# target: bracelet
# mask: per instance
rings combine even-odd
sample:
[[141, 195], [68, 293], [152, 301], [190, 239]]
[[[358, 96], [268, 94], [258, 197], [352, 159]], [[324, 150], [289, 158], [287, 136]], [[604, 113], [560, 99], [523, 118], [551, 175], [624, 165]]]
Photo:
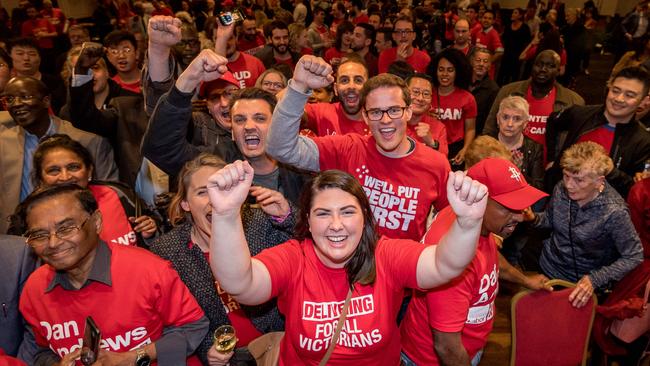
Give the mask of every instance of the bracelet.
[[291, 215], [292, 211], [291, 206], [289, 206], [289, 210], [288, 211], [285, 215], [281, 216], [271, 216], [271, 219], [277, 223], [282, 223]]

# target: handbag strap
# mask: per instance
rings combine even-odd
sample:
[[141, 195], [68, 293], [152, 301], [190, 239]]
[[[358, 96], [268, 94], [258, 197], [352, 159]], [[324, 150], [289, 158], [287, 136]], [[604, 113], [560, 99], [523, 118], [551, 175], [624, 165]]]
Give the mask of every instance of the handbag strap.
[[333, 352], [339, 336], [347, 316], [348, 310], [348, 306], [352, 296], [352, 291], [351, 288], [348, 292], [342, 311], [338, 320], [337, 327], [326, 353], [320, 362], [318, 366], [325, 366], [327, 363]]

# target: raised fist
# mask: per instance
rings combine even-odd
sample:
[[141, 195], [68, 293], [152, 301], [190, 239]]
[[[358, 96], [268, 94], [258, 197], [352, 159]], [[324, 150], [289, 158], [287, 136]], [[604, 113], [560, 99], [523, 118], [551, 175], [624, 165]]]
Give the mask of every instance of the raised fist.
[[293, 74], [293, 86], [300, 91], [304, 92], [310, 89], [322, 88], [334, 82], [333, 71], [331, 65], [321, 58], [310, 55], [305, 55], [298, 61]]
[[104, 53], [104, 49], [102, 45], [98, 43], [92, 42], [84, 42], [80, 53], [75, 64], [75, 74], [86, 74], [90, 68], [96, 64], [98, 60], [102, 57]]
[[177, 18], [168, 16], [153, 16], [149, 21], [147, 30], [150, 44], [159, 45], [168, 47], [172, 47], [181, 40], [181, 20]]

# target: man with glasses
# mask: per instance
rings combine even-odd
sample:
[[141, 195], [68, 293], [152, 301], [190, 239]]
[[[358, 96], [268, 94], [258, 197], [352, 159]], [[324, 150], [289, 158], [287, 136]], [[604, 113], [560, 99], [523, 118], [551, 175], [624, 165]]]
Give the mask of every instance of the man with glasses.
[[0, 98], [4, 107], [8, 112], [0, 112], [0, 188], [2, 192], [0, 200], [0, 232], [7, 232], [7, 217], [12, 214], [15, 207], [31, 193], [34, 188], [32, 182], [32, 161], [34, 152], [41, 138], [55, 133], [66, 134], [80, 143], [89, 150], [95, 163], [95, 179], [116, 181], [118, 177], [118, 170], [115, 163], [112, 149], [106, 140], [94, 134], [82, 131], [73, 127], [70, 123], [49, 114], [50, 100], [50, 94], [46, 86], [41, 81], [28, 77], [15, 77], [8, 82]]
[[137, 93], [141, 93], [141, 71], [138, 66], [137, 57], [137, 43], [135, 37], [131, 32], [121, 30], [117, 30], [108, 34], [104, 39], [104, 43], [108, 60], [118, 72], [111, 78], [116, 82], [124, 89]]
[[200, 364], [196, 357], [188, 359], [200, 343], [208, 330], [208, 320], [194, 298], [169, 263], [143, 249], [103, 242], [98, 238], [102, 227], [102, 217], [92, 193], [75, 185], [64, 185], [36, 191], [26, 199], [18, 210], [18, 220], [23, 228], [27, 243], [45, 264], [36, 270], [28, 279], [22, 293], [19, 307], [35, 337], [29, 340], [37, 345], [34, 365], [72, 365], [80, 356], [87, 316], [92, 317], [101, 334], [101, 347], [97, 353], [97, 364], [149, 365], [155, 360], [159, 365]]
[[412, 117], [411, 97], [408, 88], [402, 79], [390, 74], [381, 74], [368, 80], [362, 88], [360, 98], [362, 116], [372, 135], [365, 136], [353, 134], [309, 138], [298, 134], [304, 106], [313, 89], [325, 87], [334, 81], [332, 67], [321, 58], [305, 55], [299, 61], [285, 94], [276, 107], [269, 133], [267, 151], [280, 161], [310, 171], [338, 169], [348, 172], [358, 178], [368, 196], [380, 233], [393, 238], [407, 238], [419, 240], [424, 232], [427, 215], [433, 205], [437, 211], [447, 206], [445, 183], [451, 166], [443, 155], [406, 136], [407, 123]]
[[418, 72], [425, 73], [427, 67], [431, 60], [430, 56], [425, 52], [418, 49], [414, 48], [413, 43], [415, 41], [416, 35], [413, 21], [410, 17], [400, 16], [394, 24], [393, 33], [393, 39], [398, 47], [393, 47], [383, 51], [379, 56], [378, 65], [378, 69], [379, 73], [384, 73], [388, 71], [388, 67], [396, 60], [406, 61], [409, 64]]
[[447, 132], [444, 124], [429, 114], [431, 109], [432, 95], [432, 81], [428, 75], [417, 73], [405, 79], [411, 95], [413, 113], [411, 118], [408, 122], [407, 134], [412, 138], [440, 152], [446, 157], [448, 153]]
[[[241, 158], [241, 154], [232, 140], [232, 124], [229, 109], [229, 105], [240, 84], [227, 69], [227, 59], [211, 50], [203, 50], [186, 68], [169, 91], [162, 95], [149, 121], [149, 125], [143, 137], [141, 149], [145, 157], [166, 173], [175, 176], [186, 162], [203, 152], [209, 152], [218, 156], [228, 163]], [[193, 110], [192, 99], [197, 91], [201, 98], [205, 98], [207, 112]]]

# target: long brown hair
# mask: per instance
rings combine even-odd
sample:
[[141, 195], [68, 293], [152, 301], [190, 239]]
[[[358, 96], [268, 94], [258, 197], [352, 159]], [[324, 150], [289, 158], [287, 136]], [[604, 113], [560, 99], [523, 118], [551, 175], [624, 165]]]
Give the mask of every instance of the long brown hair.
[[328, 170], [318, 174], [309, 185], [304, 188], [300, 198], [300, 208], [296, 224], [295, 235], [298, 239], [313, 239], [309, 227], [309, 215], [315, 195], [323, 190], [337, 188], [354, 196], [360, 205], [364, 219], [364, 226], [360, 241], [353, 255], [345, 266], [349, 284], [352, 289], [355, 282], [365, 285], [374, 283], [376, 277], [375, 248], [378, 238], [375, 222], [368, 199], [360, 183], [352, 176], [345, 172], [337, 170]]
[[209, 167], [222, 168], [226, 165], [224, 161], [217, 156], [207, 153], [202, 153], [186, 163], [181, 170], [178, 176], [178, 186], [176, 194], [172, 198], [168, 211], [168, 216], [171, 223], [175, 226], [183, 222], [187, 219], [187, 213], [181, 208], [181, 202], [187, 198], [187, 194], [191, 178], [198, 170], [204, 167]]

